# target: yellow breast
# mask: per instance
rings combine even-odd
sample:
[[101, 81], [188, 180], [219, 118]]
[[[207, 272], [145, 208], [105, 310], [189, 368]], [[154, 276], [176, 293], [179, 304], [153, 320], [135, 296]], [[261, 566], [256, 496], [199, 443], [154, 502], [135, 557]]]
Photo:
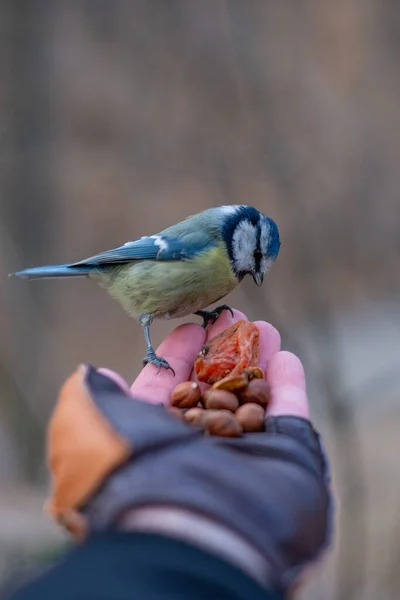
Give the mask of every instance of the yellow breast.
[[109, 278], [103, 283], [113, 297], [118, 300], [128, 313], [134, 316], [144, 313], [151, 314], [156, 317], [181, 317], [205, 308], [231, 292], [238, 283], [233, 271], [226, 251], [221, 248], [215, 248], [191, 260], [166, 262], [148, 261], [116, 267]]

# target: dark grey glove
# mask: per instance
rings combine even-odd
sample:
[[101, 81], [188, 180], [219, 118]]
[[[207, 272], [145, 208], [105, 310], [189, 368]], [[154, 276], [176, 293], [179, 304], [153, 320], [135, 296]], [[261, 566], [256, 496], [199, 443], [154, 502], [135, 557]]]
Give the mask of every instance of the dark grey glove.
[[[58, 520], [67, 524], [72, 513], [87, 523], [89, 530], [103, 530], [115, 527], [121, 515], [129, 508], [156, 505], [179, 507], [191, 510], [227, 527], [249, 542], [267, 560], [274, 578], [270, 585], [284, 591], [295, 581], [305, 564], [315, 560], [331, 540], [332, 502], [328, 464], [319, 436], [307, 420], [296, 417], [272, 417], [265, 420], [265, 432], [246, 434], [239, 438], [221, 438], [208, 436], [170, 414], [161, 406], [148, 404], [127, 396], [115, 383], [89, 366], [72, 376], [77, 378], [69, 393], [81, 394], [81, 404], [96, 412], [99, 420], [120, 443], [122, 453], [113, 452], [113, 463], [92, 475], [88, 470], [84, 454], [74, 465], [80, 485], [72, 501], [66, 501], [61, 492], [68, 478], [61, 469], [54, 468], [54, 464], [67, 463], [67, 453], [49, 448], [54, 480], [51, 510]], [[59, 425], [61, 419], [64, 432], [61, 438], [66, 439], [68, 431], [70, 438], [75, 440], [73, 454], [78, 457], [82, 426], [55, 410], [51, 427], [55, 441], [54, 431], [62, 429]], [[90, 438], [101, 438], [97, 430]], [[87, 452], [83, 443], [81, 453]], [[98, 455], [105, 455], [102, 448]]]

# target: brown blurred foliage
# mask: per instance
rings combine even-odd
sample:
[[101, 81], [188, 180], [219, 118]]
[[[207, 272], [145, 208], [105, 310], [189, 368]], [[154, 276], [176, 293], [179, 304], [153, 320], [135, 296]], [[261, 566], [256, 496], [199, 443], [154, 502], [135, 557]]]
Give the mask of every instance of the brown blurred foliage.
[[[13, 521], [5, 517], [12, 498], [42, 495], [47, 479], [43, 456], [45, 425], [61, 382], [82, 360], [114, 368], [131, 380], [139, 370], [144, 346], [140, 330], [104, 292], [86, 280], [28, 282], [6, 279], [8, 272], [30, 266], [74, 261], [142, 235], [152, 234], [190, 214], [218, 204], [250, 203], [271, 216], [280, 224], [282, 251], [261, 292], [246, 281], [228, 300], [251, 317], [268, 319], [282, 331], [283, 346], [298, 353], [306, 365], [316, 426], [324, 433], [331, 456], [339, 511], [334, 551], [310, 578], [301, 598], [343, 600], [398, 597], [400, 547], [397, 534], [400, 482], [396, 458], [400, 449], [397, 375], [400, 364], [398, 347], [400, 240], [399, 234], [400, 142], [399, 111], [400, 75], [400, 5], [393, 0], [282, 1], [260, 0], [139, 0], [125, 1], [5, 0], [0, 1], [0, 103], [0, 271], [1, 275], [0, 436], [1, 476], [0, 529], [6, 520], [10, 530], [5, 550], [14, 552], [12, 529], [22, 514], [38, 525], [37, 503], [31, 509], [23, 502]], [[176, 323], [155, 324], [153, 336], [158, 342]], [[47, 524], [32, 540], [46, 539]], [[18, 537], [22, 553], [25, 538]]]

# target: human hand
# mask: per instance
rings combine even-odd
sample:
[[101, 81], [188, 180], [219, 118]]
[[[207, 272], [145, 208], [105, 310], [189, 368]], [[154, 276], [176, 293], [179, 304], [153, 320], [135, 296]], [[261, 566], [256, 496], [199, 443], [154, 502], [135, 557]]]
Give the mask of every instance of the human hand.
[[[130, 388], [120, 375], [106, 368], [100, 368], [98, 371], [111, 378], [128, 393], [149, 403], [169, 405], [170, 396], [176, 385], [182, 382], [195, 379], [193, 364], [199, 352], [204, 344], [231, 324], [247, 317], [239, 311], [234, 310], [234, 317], [227, 311], [223, 312], [215, 323], [206, 330], [199, 325], [192, 323], [179, 326], [164, 340], [157, 350], [157, 354], [163, 356], [174, 369], [175, 378], [170, 371], [163, 370], [156, 376], [157, 368], [150, 364], [146, 365], [135, 380]], [[300, 361], [294, 354], [285, 351], [279, 352], [281, 344], [280, 335], [276, 328], [264, 321], [254, 321], [260, 332], [260, 342], [259, 365], [265, 373], [270, 389], [271, 397], [266, 416], [289, 415], [309, 418], [309, 410], [304, 370]], [[202, 390], [210, 386], [200, 384]]]
[[[153, 365], [145, 366], [130, 388], [119, 375], [107, 369], [80, 368], [68, 381], [62, 392], [49, 429], [49, 455], [54, 485], [49, 509], [57, 520], [79, 537], [90, 531], [113, 527], [144, 528], [157, 526], [162, 533], [184, 537], [199, 524], [193, 542], [206, 532], [205, 546], [235, 562], [232, 549], [244, 569], [247, 555], [247, 571], [257, 578], [261, 569], [273, 586], [285, 589], [295, 581], [304, 564], [315, 559], [329, 541], [331, 504], [327, 463], [321, 448], [319, 439], [310, 422], [304, 370], [299, 359], [291, 353], [280, 351], [280, 335], [274, 327], [262, 321], [256, 322], [260, 332], [260, 367], [266, 372], [271, 398], [265, 421], [265, 432], [246, 434], [236, 439], [204, 437], [200, 431], [175, 417], [156, 404], [168, 405], [171, 392], [177, 384], [193, 377], [193, 363], [207, 336], [212, 337], [233, 323], [232, 318], [225, 312], [206, 333], [199, 325], [189, 324], [180, 326], [164, 340], [158, 350], [175, 370], [176, 376], [166, 371], [156, 374]], [[179, 516], [166, 510], [171, 506], [182, 510]], [[246, 318], [242, 313], [234, 311], [234, 321]], [[141, 509], [147, 506], [158, 511], [142, 514]], [[128, 521], [120, 519], [122, 515], [134, 516]], [[189, 522], [183, 513], [195, 516]], [[254, 574], [255, 561], [261, 568]], [[227, 530], [236, 538], [226, 536]]]

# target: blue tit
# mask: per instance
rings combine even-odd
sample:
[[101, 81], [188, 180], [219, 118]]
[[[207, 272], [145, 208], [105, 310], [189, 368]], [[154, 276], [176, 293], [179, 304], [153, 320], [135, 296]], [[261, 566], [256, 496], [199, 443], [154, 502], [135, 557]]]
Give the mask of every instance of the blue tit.
[[155, 235], [142, 237], [116, 248], [75, 263], [26, 269], [13, 274], [19, 277], [29, 279], [61, 277], [87, 277], [94, 280], [107, 289], [110, 295], [121, 303], [123, 308], [143, 325], [147, 348], [143, 364], [151, 363], [158, 367], [171, 368], [165, 359], [156, 355], [150, 340], [150, 327], [154, 318], [179, 318], [193, 313], [202, 317], [204, 326], [214, 321], [223, 310], [231, 308], [223, 305], [210, 312], [203, 309], [209, 305], [219, 300], [232, 291], [245, 275], [250, 274], [258, 286], [262, 285], [264, 276], [277, 257], [280, 247], [279, 231], [274, 221], [251, 206], [234, 205], [212, 208], [191, 216]]

